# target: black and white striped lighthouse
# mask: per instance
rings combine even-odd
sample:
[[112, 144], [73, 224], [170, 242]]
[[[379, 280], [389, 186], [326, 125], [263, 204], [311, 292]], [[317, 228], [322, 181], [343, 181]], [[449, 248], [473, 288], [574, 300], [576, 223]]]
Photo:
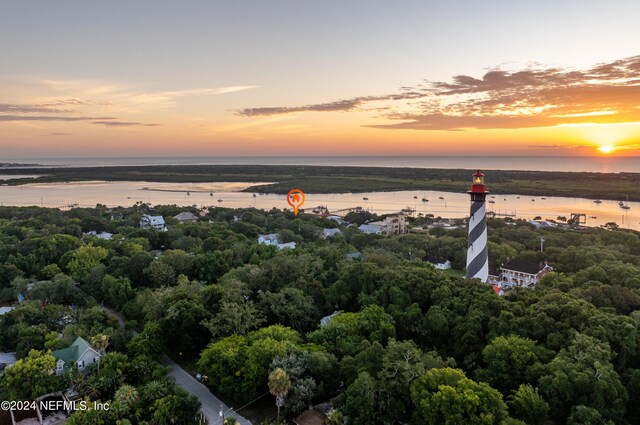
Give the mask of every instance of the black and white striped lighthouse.
[[466, 268], [466, 278], [478, 278], [483, 282], [487, 282], [489, 272], [488, 263], [487, 229], [485, 200], [488, 193], [484, 184], [484, 174], [478, 170], [473, 176], [473, 182], [468, 192], [471, 198], [471, 202], [470, 215], [468, 227], [468, 244]]

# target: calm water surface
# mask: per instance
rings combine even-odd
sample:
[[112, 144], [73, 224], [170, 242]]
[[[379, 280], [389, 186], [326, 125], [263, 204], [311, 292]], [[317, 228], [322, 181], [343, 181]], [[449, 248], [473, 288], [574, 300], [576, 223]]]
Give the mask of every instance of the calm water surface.
[[509, 170], [596, 172], [640, 172], [640, 157], [576, 157], [540, 156], [273, 156], [271, 157], [142, 157], [108, 158], [0, 158], [0, 162], [9, 163], [36, 163], [44, 166], [65, 167], [124, 166], [151, 165], [206, 165], [227, 164], [250, 165], [314, 165], [399, 167], [460, 169]]
[[[262, 209], [289, 208], [285, 196], [272, 194], [260, 195], [240, 191], [256, 183], [197, 183], [191, 184], [175, 183], [131, 182], [83, 182], [79, 183], [60, 183], [32, 184], [17, 186], [0, 186], [0, 205], [26, 206], [35, 205], [49, 207], [62, 207], [74, 204], [84, 207], [94, 207], [98, 202], [110, 206], [130, 206], [139, 201], [154, 204], [175, 204], [183, 206], [218, 206], [238, 208], [254, 207]], [[509, 195], [493, 195], [488, 198], [487, 210], [502, 214], [514, 215], [519, 218], [530, 219], [540, 215], [543, 219], [555, 219], [559, 216], [570, 217], [570, 213], [583, 213], [587, 215], [587, 226], [597, 226], [613, 221], [623, 227], [640, 230], [640, 202], [629, 202], [630, 210], [623, 210], [616, 201], [603, 201], [599, 205], [588, 199], [559, 197], [536, 197], [513, 194]], [[320, 204], [334, 211], [360, 206], [375, 213], [392, 213], [407, 207], [414, 208], [417, 213], [430, 214], [450, 218], [466, 217], [469, 212], [469, 194], [432, 191], [397, 191], [393, 192], [381, 192], [334, 194], [308, 194], [303, 208], [309, 211]], [[423, 197], [429, 202], [422, 202]]]

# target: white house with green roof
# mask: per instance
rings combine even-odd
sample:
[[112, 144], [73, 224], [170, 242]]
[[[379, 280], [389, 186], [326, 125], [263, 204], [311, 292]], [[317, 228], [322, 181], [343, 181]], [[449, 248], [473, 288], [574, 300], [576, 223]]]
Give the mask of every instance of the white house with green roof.
[[57, 350], [52, 353], [56, 361], [56, 366], [55, 373], [58, 375], [62, 374], [65, 370], [75, 364], [80, 372], [84, 371], [89, 365], [99, 362], [100, 353], [91, 346], [87, 341], [80, 337], [78, 337], [71, 346], [63, 349]]

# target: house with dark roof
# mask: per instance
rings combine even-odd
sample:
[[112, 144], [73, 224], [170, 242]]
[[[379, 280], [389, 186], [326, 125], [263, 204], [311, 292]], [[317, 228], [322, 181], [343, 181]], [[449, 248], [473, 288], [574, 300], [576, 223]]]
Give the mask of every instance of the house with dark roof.
[[182, 212], [174, 216], [175, 219], [182, 223], [183, 222], [195, 222], [199, 219], [196, 215], [191, 212], [186, 211], [188, 212]]
[[553, 270], [554, 269], [545, 262], [539, 263], [530, 262], [525, 260], [512, 258], [507, 260], [501, 267], [501, 273], [499, 277], [499, 283], [502, 288], [519, 287], [524, 287], [531, 288], [535, 286], [545, 274]]
[[427, 257], [427, 262], [428, 262], [433, 265], [436, 269], [443, 270], [451, 269], [451, 262], [448, 260], [441, 257], [439, 257], [431, 255]]
[[97, 363], [101, 354], [90, 345], [87, 341], [80, 337], [78, 337], [71, 346], [63, 349], [57, 350], [52, 353], [56, 361], [56, 367], [55, 371], [56, 375], [61, 375], [67, 369], [75, 364], [80, 372], [92, 364]]

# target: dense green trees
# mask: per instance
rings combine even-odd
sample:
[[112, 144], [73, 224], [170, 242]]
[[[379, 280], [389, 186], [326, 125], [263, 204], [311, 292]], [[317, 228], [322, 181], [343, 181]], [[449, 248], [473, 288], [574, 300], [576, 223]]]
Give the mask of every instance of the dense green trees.
[[[491, 220], [489, 237], [491, 270], [513, 255], [536, 262], [547, 260], [557, 271], [547, 275], [535, 290], [515, 290], [500, 298], [487, 286], [436, 270], [424, 261], [426, 255], [446, 256], [457, 269], [465, 266], [466, 232], [464, 228], [387, 237], [363, 234], [354, 228], [342, 228], [341, 235], [324, 240], [317, 235], [322, 227], [335, 227], [334, 222], [303, 214], [296, 218], [287, 212], [211, 208], [199, 222], [173, 225], [167, 233], [137, 228], [137, 221], [148, 206], [138, 204], [135, 209], [107, 211], [104, 207], [63, 212], [38, 208], [0, 208], [0, 262], [0, 298], [8, 304], [20, 293], [28, 299], [0, 317], [0, 351], [17, 351], [20, 367], [8, 368], [1, 383], [7, 397], [28, 397], [72, 383], [89, 399], [110, 400], [115, 408], [110, 412], [86, 412], [73, 415], [71, 423], [111, 423], [126, 418], [132, 423], [195, 423], [198, 403], [168, 382], [158, 361], [165, 352], [196, 366], [216, 394], [244, 403], [269, 392], [269, 374], [281, 368], [290, 380], [283, 413], [288, 418], [317, 402], [334, 399], [332, 418], [361, 424], [430, 423], [636, 423], [640, 418], [640, 312], [640, 239], [636, 231], [593, 229], [586, 230], [536, 229], [526, 223]], [[70, 373], [63, 378], [37, 373], [47, 350], [68, 346], [78, 335], [89, 340], [102, 334], [110, 341], [99, 367], [86, 376]], [[298, 243], [296, 250], [282, 250], [255, 243], [259, 233], [277, 233]], [[101, 303], [122, 313], [128, 324], [123, 329], [99, 307]], [[97, 240], [81, 233], [90, 230], [105, 230], [117, 234], [112, 240]], [[154, 212], [171, 216], [181, 210], [174, 206], [158, 206]], [[539, 252], [539, 236], [546, 238], [545, 253]], [[27, 370], [37, 384], [25, 386]], [[321, 317], [339, 312], [321, 327]], [[365, 214], [353, 214], [353, 220], [369, 219]]]

